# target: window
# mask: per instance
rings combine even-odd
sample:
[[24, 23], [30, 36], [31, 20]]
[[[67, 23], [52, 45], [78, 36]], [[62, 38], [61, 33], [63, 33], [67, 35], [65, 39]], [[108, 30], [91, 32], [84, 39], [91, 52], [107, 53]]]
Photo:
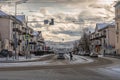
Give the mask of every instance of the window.
[[104, 30], [103, 33], [104, 36], [106, 34], [106, 30]]
[[119, 41], [119, 36], [117, 36], [117, 44]]

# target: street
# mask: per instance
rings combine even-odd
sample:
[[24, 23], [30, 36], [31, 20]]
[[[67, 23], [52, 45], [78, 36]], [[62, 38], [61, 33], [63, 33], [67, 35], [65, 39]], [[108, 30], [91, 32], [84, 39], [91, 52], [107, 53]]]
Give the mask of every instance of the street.
[[[120, 66], [118, 63], [119, 59], [111, 58], [110, 58], [104, 57], [106, 58], [102, 58], [94, 59], [94, 62], [82, 64], [66, 65], [62, 65], [46, 66], [35, 66], [31, 67], [33, 66], [24, 67], [20, 68], [21, 67], [12, 68], [0, 69], [1, 70], [0, 73], [0, 80], [118, 80], [120, 79], [119, 74], [120, 76], [120, 70], [116, 71], [111, 68], [114, 68], [116, 63], [117, 65], [115, 66]], [[65, 60], [58, 60], [58, 62], [62, 62]], [[120, 69], [120, 67], [117, 68]], [[117, 60], [117, 64], [116, 62]], [[5, 71], [2, 71], [3, 70]]]
[[120, 22], [120, 0], [0, 0], [0, 80], [120, 80]]

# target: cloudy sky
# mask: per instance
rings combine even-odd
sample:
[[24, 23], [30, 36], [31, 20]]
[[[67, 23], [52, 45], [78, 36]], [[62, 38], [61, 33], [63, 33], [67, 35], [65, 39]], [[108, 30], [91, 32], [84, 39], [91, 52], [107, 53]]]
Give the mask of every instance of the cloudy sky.
[[[86, 27], [92, 30], [94, 29], [96, 23], [101, 22], [109, 22], [113, 21], [114, 15], [114, 5], [116, 0], [29, 0], [25, 3], [19, 4], [17, 6], [17, 14], [24, 14], [28, 16], [29, 21], [44, 21], [42, 20], [46, 19], [50, 20], [52, 18], [54, 18], [55, 22], [55, 25], [50, 25], [52, 26], [46, 25], [44, 25], [43, 22], [38, 22], [29, 24], [29, 26], [33, 27], [36, 30], [41, 30], [45, 39], [45, 40], [58, 41], [56, 42], [63, 41], [71, 41], [80, 39], [80, 37], [82, 33], [82, 29]], [[6, 1], [10, 2], [19, 1], [21, 0], [0, 0], [1, 2], [0, 1], [1, 10], [2, 10], [10, 14], [14, 14], [14, 3], [7, 3]]]

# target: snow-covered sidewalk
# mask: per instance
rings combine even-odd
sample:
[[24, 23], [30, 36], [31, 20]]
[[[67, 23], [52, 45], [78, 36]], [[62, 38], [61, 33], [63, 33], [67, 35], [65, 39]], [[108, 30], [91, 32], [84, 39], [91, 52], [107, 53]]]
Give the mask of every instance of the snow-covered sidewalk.
[[16, 59], [13, 58], [15, 57], [12, 57], [0, 58], [0, 62], [9, 63], [7, 62], [11, 63], [10, 62], [12, 63], [17, 62], [25, 62], [38, 60], [43, 58], [48, 57], [54, 54], [48, 54], [46, 55], [39, 56], [31, 55], [31, 57], [26, 58], [25, 56], [21, 56]]

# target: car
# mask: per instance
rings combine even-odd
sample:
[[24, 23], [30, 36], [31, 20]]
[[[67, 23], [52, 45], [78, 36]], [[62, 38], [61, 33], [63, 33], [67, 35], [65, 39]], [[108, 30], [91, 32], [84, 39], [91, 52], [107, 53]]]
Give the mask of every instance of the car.
[[0, 55], [5, 56], [3, 57], [7, 57], [9, 55], [9, 51], [7, 49], [3, 49], [0, 53]]
[[93, 52], [90, 54], [90, 57], [98, 57], [98, 54]]
[[57, 59], [65, 59], [64, 53], [58, 53]]
[[89, 56], [90, 54], [88, 52], [82, 51], [78, 53], [79, 55], [84, 56]]

